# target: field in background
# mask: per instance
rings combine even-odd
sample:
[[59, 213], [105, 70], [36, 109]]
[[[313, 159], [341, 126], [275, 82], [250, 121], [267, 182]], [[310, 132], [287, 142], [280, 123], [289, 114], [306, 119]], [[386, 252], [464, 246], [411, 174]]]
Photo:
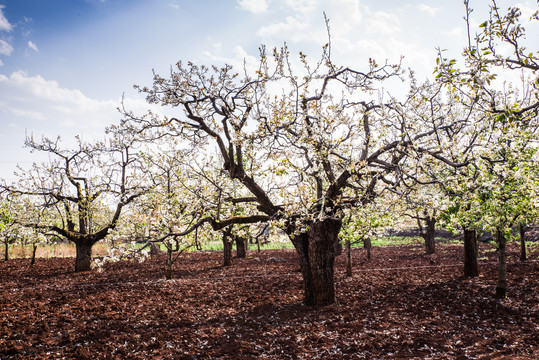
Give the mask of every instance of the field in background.
[[[36, 258], [54, 258], [75, 257], [76, 253], [75, 244], [71, 243], [60, 243], [56, 244], [53, 244], [38, 246], [36, 253]], [[32, 245], [28, 245], [24, 246], [20, 245], [14, 245], [9, 248], [9, 259], [24, 258], [30, 258], [32, 255]], [[93, 256], [99, 257], [107, 255], [109, 245], [105, 243], [96, 243], [93, 248]], [[2, 257], [3, 259], [4, 247], [0, 245]]]
[[[75, 257], [76, 253], [76, 249], [74, 243], [60, 243], [39, 246], [36, 253], [36, 258], [52, 258]], [[389, 236], [387, 237], [372, 239], [372, 246], [389, 246], [412, 245], [423, 245], [423, 239], [416, 236]], [[9, 249], [9, 259], [24, 258], [30, 258], [32, 255], [32, 245], [12, 245]], [[284, 241], [281, 237], [276, 241], [272, 241], [260, 245], [260, 250], [282, 250], [294, 248], [290, 241]], [[104, 242], [99, 242], [93, 246], [93, 257], [102, 257], [107, 255], [111, 244]], [[223, 246], [221, 240], [211, 240], [201, 244], [203, 251], [223, 251]], [[436, 238], [437, 243], [442, 243], [446, 244], [453, 243], [459, 243], [460, 241], [456, 239]], [[249, 244], [248, 251], [258, 251], [258, 245], [256, 244]], [[360, 242], [353, 244], [353, 247], [362, 247], [364, 243]], [[0, 245], [1, 254], [4, 254], [4, 247]], [[166, 252], [166, 248], [162, 245], [161, 250]]]

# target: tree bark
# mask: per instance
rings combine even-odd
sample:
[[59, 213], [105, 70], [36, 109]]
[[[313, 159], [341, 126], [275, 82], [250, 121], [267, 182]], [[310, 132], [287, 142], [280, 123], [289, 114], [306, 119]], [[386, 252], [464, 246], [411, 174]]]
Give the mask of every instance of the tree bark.
[[507, 279], [506, 256], [506, 240], [504, 235], [499, 229], [496, 233], [496, 240], [498, 248], [498, 281], [495, 294], [497, 298], [505, 298], [507, 291]]
[[167, 280], [171, 280], [172, 278], [172, 274], [173, 256], [173, 252], [171, 248], [167, 249], [167, 263], [166, 276], [165, 276]]
[[8, 261], [9, 259], [9, 243], [6, 237], [6, 241], [4, 243], [4, 261]]
[[477, 239], [475, 230], [471, 230], [464, 228], [464, 276], [471, 278], [476, 277], [479, 275], [477, 255]]
[[343, 247], [341, 241], [338, 239], [335, 245], [335, 256], [339, 256], [341, 255], [343, 251]]
[[309, 238], [307, 233], [303, 233], [298, 235], [291, 238], [293, 244], [299, 256], [300, 268], [302, 273], [304, 286], [304, 299], [303, 303], [306, 305], [314, 305], [314, 297], [312, 283], [312, 274], [311, 267], [309, 259]]
[[372, 243], [370, 237], [364, 237], [363, 239], [363, 243], [364, 247], [367, 251], [367, 259], [371, 259], [371, 253]]
[[33, 244], [32, 254], [31, 261], [31, 265], [34, 265], [35, 263], [36, 258], [36, 254], [38, 246], [35, 244]]
[[161, 250], [159, 245], [155, 243], [151, 243], [150, 246], [150, 257], [152, 258], [156, 256], [160, 253]]
[[352, 277], [352, 267], [351, 248], [351, 241], [347, 239], [345, 243], [346, 255], [346, 276], [348, 277]]
[[75, 272], [90, 271], [91, 267], [92, 253], [92, 249], [93, 243], [86, 241], [75, 242], [76, 246]]
[[322, 221], [317, 221], [310, 224], [308, 232], [293, 237], [292, 241], [300, 258], [300, 264], [303, 276], [305, 293], [304, 303], [307, 305], [323, 306], [335, 303], [334, 265], [335, 255], [335, 245], [338, 240], [338, 236], [341, 226], [341, 221], [332, 219], [326, 219]]
[[434, 217], [426, 216], [425, 220], [427, 228], [426, 227], [426, 232], [424, 235], [426, 251], [426, 254], [434, 254], [435, 252], [435, 230], [436, 218]]
[[232, 241], [229, 241], [229, 233], [225, 232], [224, 231], [222, 239], [223, 245], [223, 266], [232, 266]]
[[247, 243], [246, 239], [240, 236], [236, 236], [235, 238], [236, 250], [236, 257], [239, 258], [244, 258], [246, 257], [247, 249], [246, 251]]
[[520, 240], [520, 259], [521, 261], [525, 261], [527, 260], [527, 256], [525, 240], [526, 225], [524, 224], [520, 224], [519, 226]]

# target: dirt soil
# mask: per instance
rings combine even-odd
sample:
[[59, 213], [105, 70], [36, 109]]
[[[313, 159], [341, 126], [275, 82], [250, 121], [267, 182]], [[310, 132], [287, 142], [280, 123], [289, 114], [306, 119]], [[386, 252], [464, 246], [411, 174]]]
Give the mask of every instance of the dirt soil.
[[480, 278], [468, 279], [462, 277], [462, 245], [438, 245], [436, 255], [427, 256], [419, 246], [373, 248], [371, 261], [366, 259], [363, 250], [353, 250], [354, 272], [352, 279], [345, 276], [345, 256], [341, 254], [336, 263], [337, 304], [321, 308], [302, 306], [302, 281], [295, 252], [291, 250], [250, 252], [247, 259], [235, 259], [232, 267], [220, 267], [222, 254], [218, 252], [191, 253], [182, 256], [175, 266], [174, 280], [163, 280], [165, 258], [161, 255], [144, 263], [127, 262], [110, 264], [102, 272], [73, 273], [74, 259], [39, 259], [32, 268], [28, 260], [18, 259], [0, 263], [0, 359], [341, 359], [539, 359], [539, 262], [537, 253], [528, 261], [520, 263], [516, 243], [509, 247], [507, 299], [500, 300], [493, 297], [496, 281], [496, 253], [491, 244], [481, 244]]

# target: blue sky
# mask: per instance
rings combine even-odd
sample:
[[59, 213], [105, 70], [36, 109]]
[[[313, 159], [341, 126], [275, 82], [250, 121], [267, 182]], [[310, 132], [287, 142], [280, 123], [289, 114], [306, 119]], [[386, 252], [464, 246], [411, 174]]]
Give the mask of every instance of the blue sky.
[[[386, 59], [396, 61], [404, 54], [406, 65], [413, 67], [421, 78], [429, 76], [433, 68], [437, 47], [449, 48], [457, 57], [465, 43], [464, 8], [461, 0], [416, 0], [410, 1], [348, 0], [66, 0], [0, 0], [0, 177], [10, 182], [15, 179], [12, 174], [17, 163], [27, 169], [36, 158], [23, 147], [25, 134], [33, 133], [35, 137], [60, 135], [67, 144], [78, 134], [89, 140], [102, 135], [104, 127], [120, 120], [116, 110], [123, 93], [132, 109], [143, 112], [146, 107], [143, 100], [132, 88], [133, 84], [150, 85], [153, 69], [164, 75], [179, 60], [221, 65], [226, 62], [240, 67], [245, 59], [249, 67], [256, 65], [259, 44], [266, 44], [269, 48], [282, 45], [286, 41], [293, 53], [302, 50], [315, 57], [327, 39], [323, 18], [324, 10], [330, 19], [334, 60], [360, 69], [370, 56], [382, 62]], [[485, 0], [472, 0], [476, 25], [485, 18], [487, 9]], [[536, 0], [523, 0], [517, 4], [526, 9], [536, 8]], [[503, 8], [518, 2], [498, 1]]]

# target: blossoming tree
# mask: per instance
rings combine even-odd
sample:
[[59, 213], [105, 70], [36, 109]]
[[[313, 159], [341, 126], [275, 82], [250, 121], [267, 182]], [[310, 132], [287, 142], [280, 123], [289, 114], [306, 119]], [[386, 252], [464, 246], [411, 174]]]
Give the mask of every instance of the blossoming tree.
[[[477, 139], [474, 159], [466, 172], [458, 174], [452, 183], [467, 196], [455, 196], [454, 200], [457, 204], [454, 208], [459, 210], [454, 215], [459, 221], [492, 231], [495, 235], [499, 258], [497, 296], [504, 297], [507, 290], [506, 267], [506, 240], [511, 237], [511, 228], [524, 218], [529, 218], [537, 204], [537, 166], [539, 92], [539, 79], [536, 74], [539, 69], [539, 53], [528, 50], [524, 45], [525, 33], [519, 8], [512, 7], [504, 14], [493, 0], [490, 11], [490, 18], [481, 24], [479, 33], [472, 39], [471, 34], [463, 55], [466, 66], [460, 68], [455, 60], [448, 60], [440, 54], [436, 78], [447, 85], [448, 89], [460, 97], [462, 103], [482, 119], [480, 128], [471, 131]], [[520, 87], [510, 81], [515, 69], [521, 72]], [[468, 30], [470, 35], [470, 15], [472, 11], [465, 0]], [[539, 10], [531, 16], [531, 21], [539, 21]]]
[[180, 139], [195, 154], [206, 154], [212, 147], [218, 149], [223, 171], [227, 173], [229, 181], [250, 195], [241, 201], [253, 203], [246, 215], [220, 219], [220, 229], [226, 224], [272, 221], [287, 233], [298, 254], [304, 282], [305, 303], [311, 305], [326, 305], [335, 302], [333, 266], [335, 246], [342, 223], [343, 209], [360, 205], [372, 200], [387, 188], [396, 186], [399, 178], [399, 166], [412, 145], [426, 149], [431, 147], [429, 139], [440, 129], [451, 126], [441, 117], [433, 121], [405, 116], [405, 108], [411, 105], [408, 96], [398, 102], [382, 90], [382, 83], [401, 76], [400, 65], [380, 64], [371, 59], [363, 71], [334, 64], [331, 58], [331, 45], [325, 45], [320, 61], [311, 64], [302, 52], [297, 60], [290, 57], [288, 48], [275, 49], [271, 58], [262, 47], [258, 70], [250, 72], [245, 68], [242, 76], [229, 65], [221, 67], [178, 62], [167, 78], [155, 74], [152, 87], [136, 87], [147, 96], [147, 102], [169, 108], [169, 115], [161, 116], [152, 112], [139, 116], [126, 111], [124, 126], [133, 127], [151, 137], [169, 137]]
[[113, 126], [110, 130], [111, 136], [109, 142], [84, 143], [77, 138], [78, 147], [74, 149], [65, 149], [61, 147], [59, 139], [53, 140], [44, 137], [40, 142], [31, 137], [27, 138], [26, 145], [34, 151], [44, 152], [50, 156], [50, 161], [40, 164], [35, 164], [31, 170], [20, 175], [20, 182], [16, 185], [8, 186], [5, 184], [1, 186], [12, 194], [18, 194], [32, 199], [49, 216], [40, 216], [37, 220], [24, 223], [25, 227], [33, 228], [53, 233], [75, 243], [76, 249], [75, 271], [90, 271], [92, 247], [95, 243], [105, 238], [116, 226], [120, 217], [123, 207], [141, 195], [146, 189], [143, 178], [136, 175], [136, 170], [140, 165], [136, 151], [136, 137]]

